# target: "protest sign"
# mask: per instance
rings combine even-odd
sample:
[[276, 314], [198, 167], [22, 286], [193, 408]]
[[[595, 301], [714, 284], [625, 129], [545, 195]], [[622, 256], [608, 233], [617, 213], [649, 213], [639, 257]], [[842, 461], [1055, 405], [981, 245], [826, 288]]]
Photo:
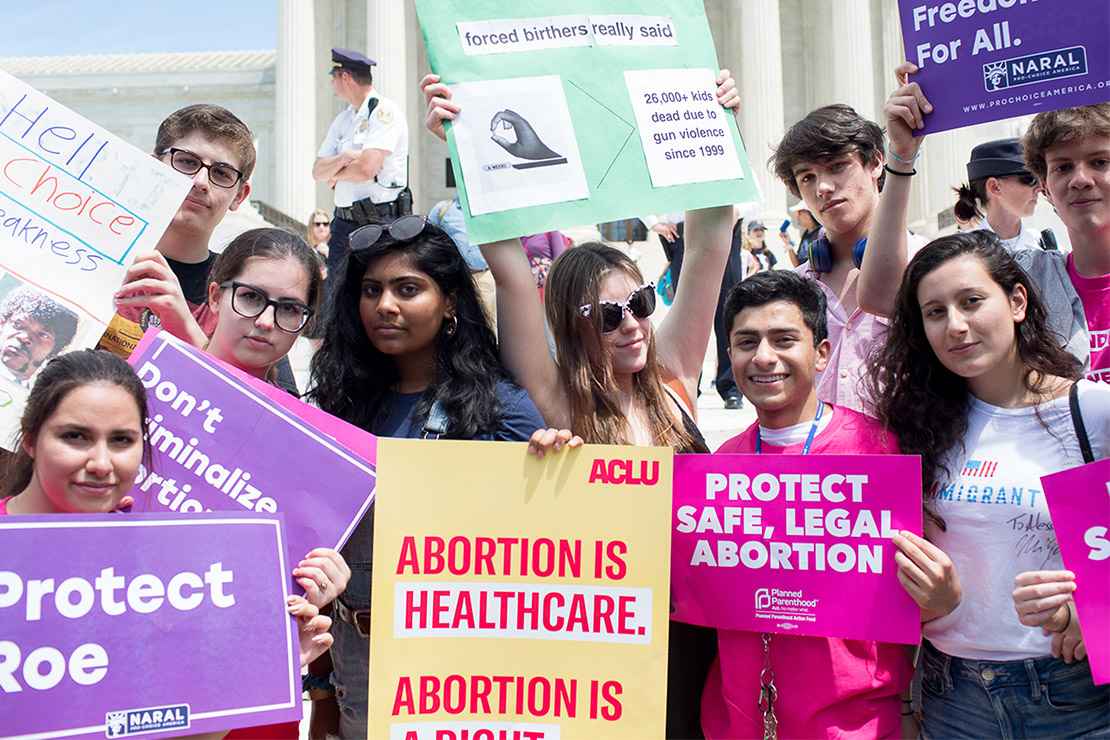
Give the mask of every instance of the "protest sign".
[[126, 737], [193, 734], [300, 719], [301, 710], [297, 628], [286, 611], [290, 577], [280, 516], [251, 514], [0, 516], [0, 537], [6, 546], [0, 581], [0, 734], [32, 737]]
[[135, 511], [171, 511], [185, 513], [205, 511], [284, 512], [290, 561], [296, 563], [315, 547], [341, 547], [371, 504], [375, 482], [374, 467], [298, 417], [250, 390], [226, 365], [164, 332], [149, 330], [129, 360], [148, 391], [148, 419], [152, 464], [141, 468], [132, 496]]
[[906, 57], [921, 69], [911, 80], [919, 83], [935, 110], [925, 116], [921, 135], [1013, 117], [1110, 100], [1110, 47], [1105, 43], [1110, 22], [1110, 4], [1104, 0], [898, 0]]
[[570, 226], [694, 208], [758, 200], [757, 190], [733, 115], [715, 101], [718, 62], [701, 0], [639, 0], [634, 11], [614, 16], [611, 4], [598, 0], [542, 0], [524, 5], [503, 0], [417, 0], [416, 7], [432, 68], [449, 86], [463, 113], [447, 129], [454, 173], [471, 241], [482, 243]]
[[69, 349], [93, 346], [114, 314], [112, 298], [136, 254], [153, 249], [191, 186], [187, 178], [12, 76], [0, 71], [0, 336], [0, 446], [10, 446], [37, 370], [51, 357]]
[[897, 580], [892, 534], [903, 529], [920, 534], [922, 526], [920, 462], [917, 457], [889, 455], [716, 455], [676, 455], [671, 581], [674, 619], [717, 628], [915, 644], [920, 636], [920, 610]]
[[1081, 627], [1095, 684], [1110, 684], [1110, 459], [1103, 460], [1041, 478], [1057, 541], [1065, 567], [1076, 574], [1075, 606]]
[[381, 439], [379, 456], [381, 484], [375, 515], [370, 672], [370, 737], [397, 740], [476, 740], [483, 737], [552, 740], [663, 737], [665, 684], [668, 629], [668, 540], [672, 452], [665, 448], [590, 446], [538, 459], [527, 454], [525, 444]]

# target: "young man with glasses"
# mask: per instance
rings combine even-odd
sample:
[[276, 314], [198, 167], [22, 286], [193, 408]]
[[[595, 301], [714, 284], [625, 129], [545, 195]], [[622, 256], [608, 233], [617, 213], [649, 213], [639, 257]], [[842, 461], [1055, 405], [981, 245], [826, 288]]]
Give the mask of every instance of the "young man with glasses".
[[131, 266], [116, 297], [118, 315], [101, 341], [101, 346], [126, 356], [148, 326], [157, 325], [198, 346], [214, 326], [206, 304], [208, 272], [217, 255], [208, 248], [212, 234], [227, 212], [238, 208], [250, 194], [249, 179], [255, 165], [255, 152], [250, 129], [232, 113], [217, 105], [190, 105], [171, 114], [159, 127], [153, 156], [192, 179], [192, 187], [153, 252], [139, 256]]

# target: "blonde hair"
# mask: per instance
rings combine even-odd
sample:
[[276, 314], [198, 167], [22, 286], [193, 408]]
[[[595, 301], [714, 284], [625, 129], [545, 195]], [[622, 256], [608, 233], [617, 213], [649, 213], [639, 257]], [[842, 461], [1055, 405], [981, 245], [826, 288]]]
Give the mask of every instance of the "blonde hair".
[[326, 212], [320, 209], [316, 209], [311, 214], [307, 222], [307, 244], [314, 249], [322, 242], [315, 241], [313, 225], [317, 217], [322, 217], [330, 223], [331, 219], [330, 215]]

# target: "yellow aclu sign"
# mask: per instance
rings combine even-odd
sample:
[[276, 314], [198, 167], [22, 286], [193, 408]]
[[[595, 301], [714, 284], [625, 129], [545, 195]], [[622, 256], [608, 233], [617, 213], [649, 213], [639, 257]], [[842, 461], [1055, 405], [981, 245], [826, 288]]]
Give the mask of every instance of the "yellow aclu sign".
[[571, 740], [600, 738], [662, 738], [664, 729], [672, 470], [671, 449], [592, 446], [535, 459], [523, 443], [462, 442], [379, 439], [370, 653], [370, 737], [397, 740]]

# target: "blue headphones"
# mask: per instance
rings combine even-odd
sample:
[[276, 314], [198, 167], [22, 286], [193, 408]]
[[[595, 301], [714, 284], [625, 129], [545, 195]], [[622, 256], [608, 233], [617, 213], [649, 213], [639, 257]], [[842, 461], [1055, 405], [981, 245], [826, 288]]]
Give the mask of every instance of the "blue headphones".
[[[826, 273], [831, 272], [833, 268], [832, 247], [826, 235], [824, 228], [822, 228], [814, 242], [809, 247], [809, 261], [812, 268], [819, 273]], [[864, 237], [857, 241], [853, 248], [852, 255], [853, 262], [857, 268], [861, 268], [868, 239]]]

